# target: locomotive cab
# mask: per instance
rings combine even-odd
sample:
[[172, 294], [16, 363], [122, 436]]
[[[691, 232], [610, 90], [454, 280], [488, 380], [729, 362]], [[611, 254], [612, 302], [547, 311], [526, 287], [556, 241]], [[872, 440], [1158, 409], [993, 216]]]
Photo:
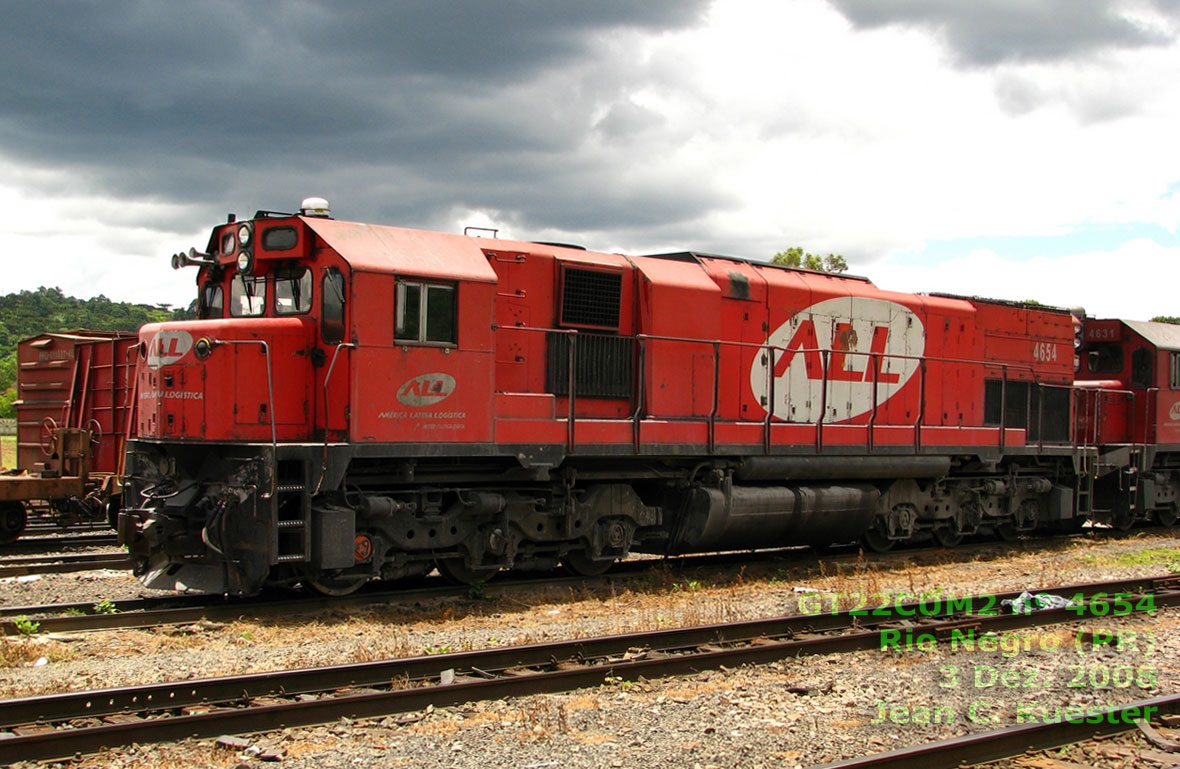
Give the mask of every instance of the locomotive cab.
[[1154, 322], [1087, 318], [1083, 323], [1077, 373], [1077, 411], [1079, 439], [1096, 447], [1094, 490], [1097, 519], [1125, 529], [1138, 521], [1154, 519], [1170, 526], [1180, 520], [1180, 469], [1173, 453], [1180, 447], [1180, 326]]
[[[366, 466], [356, 451], [392, 458], [397, 473], [413, 476], [416, 457], [491, 440], [490, 393], [494, 368], [491, 320], [496, 277], [482, 251], [467, 238], [340, 222], [308, 209], [297, 215], [260, 212], [250, 221], [230, 220], [213, 230], [206, 252], [173, 256], [173, 267], [198, 266], [198, 320], [147, 325], [141, 331], [138, 439], [128, 444], [127, 512], [120, 522], [121, 541], [141, 558], [142, 579], [148, 586], [239, 593], [255, 593], [265, 582], [294, 583], [352, 567], [371, 577], [373, 543], [415, 537], [416, 529], [358, 534], [358, 510], [333, 498], [346, 470]], [[460, 526], [430, 527], [436, 545], [454, 548], [465, 533]], [[325, 593], [356, 581], [347, 575], [315, 583]], [[434, 566], [425, 558], [415, 570]]]
[[[319, 247], [308, 221], [325, 217], [327, 209], [306, 203], [300, 215], [258, 212], [251, 221], [237, 221], [233, 216], [212, 231], [205, 254], [194, 250], [172, 257], [173, 268], [198, 266], [198, 319], [146, 325], [140, 331], [140, 363], [137, 374], [137, 439], [128, 443], [124, 513], [119, 522], [120, 541], [141, 557], [140, 575], [148, 586], [226, 592], [255, 591], [274, 565], [284, 559], [306, 561], [311, 557], [314, 521], [308, 511], [314, 447], [348, 439], [346, 398], [351, 374], [346, 359], [352, 336], [347, 325], [351, 267], [333, 251]], [[215, 562], [232, 556], [236, 569]], [[223, 477], [219, 483], [202, 482], [207, 477]]]

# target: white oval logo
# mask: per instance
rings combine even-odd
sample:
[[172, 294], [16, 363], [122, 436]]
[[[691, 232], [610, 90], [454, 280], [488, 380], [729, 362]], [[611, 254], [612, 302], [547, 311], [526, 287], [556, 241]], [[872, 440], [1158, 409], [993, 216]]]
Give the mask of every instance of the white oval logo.
[[405, 382], [398, 388], [396, 396], [398, 401], [407, 406], [418, 407], [433, 405], [447, 398], [455, 389], [456, 381], [451, 375], [444, 373], [427, 373], [415, 377]]
[[[925, 350], [925, 328], [920, 318], [907, 307], [887, 300], [852, 297], [842, 297], [822, 301], [795, 314], [767, 337], [770, 352], [756, 355], [750, 371], [750, 384], [755, 397], [780, 420], [792, 422], [818, 422], [822, 406], [826, 406], [825, 422], [848, 421], [873, 410], [875, 386], [878, 406], [900, 391], [919, 368], [919, 360]], [[827, 390], [824, 394], [824, 350], [828, 350]], [[768, 407], [769, 393], [773, 393], [773, 405]], [[768, 369], [768, 360], [774, 360], [773, 369]]]
[[1176, 401], [1171, 407], [1169, 413], [1169, 417], [1171, 421], [1180, 421], [1180, 401]]
[[184, 357], [192, 347], [193, 341], [191, 335], [185, 330], [162, 330], [155, 335], [148, 346], [147, 365], [153, 368], [157, 368], [175, 363]]

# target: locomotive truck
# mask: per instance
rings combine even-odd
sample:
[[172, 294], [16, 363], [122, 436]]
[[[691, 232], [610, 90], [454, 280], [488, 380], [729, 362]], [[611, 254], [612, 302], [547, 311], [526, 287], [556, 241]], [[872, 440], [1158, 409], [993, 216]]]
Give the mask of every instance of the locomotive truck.
[[977, 532], [1011, 539], [1039, 530], [1072, 531], [1089, 520], [1124, 527], [1152, 519], [1175, 524], [1180, 477], [1180, 328], [1078, 317], [1063, 309], [973, 298], [888, 292], [859, 277], [828, 274], [697, 252], [635, 256], [592, 252], [573, 246], [439, 233], [335, 220], [322, 199], [307, 199], [297, 214], [264, 211], [215, 226], [205, 249], [173, 256], [173, 267], [197, 266], [199, 320], [148, 325], [140, 331], [137, 425], [127, 448], [124, 507], [117, 526], [146, 586], [251, 595], [267, 585], [302, 585], [326, 594], [346, 594], [367, 581], [439, 572], [461, 581], [480, 581], [502, 569], [550, 569], [560, 563], [577, 574], [596, 575], [630, 552], [681, 553], [861, 541], [874, 551], [929, 537], [948, 547]]

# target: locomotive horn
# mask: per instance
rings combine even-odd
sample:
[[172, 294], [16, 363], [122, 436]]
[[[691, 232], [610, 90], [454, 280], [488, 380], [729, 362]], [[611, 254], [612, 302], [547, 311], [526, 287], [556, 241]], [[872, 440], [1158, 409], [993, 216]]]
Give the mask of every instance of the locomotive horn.
[[195, 248], [190, 248], [187, 254], [183, 253], [174, 254], [171, 259], [172, 269], [179, 269], [192, 265], [210, 265], [214, 264], [214, 260], [211, 255], [196, 251]]

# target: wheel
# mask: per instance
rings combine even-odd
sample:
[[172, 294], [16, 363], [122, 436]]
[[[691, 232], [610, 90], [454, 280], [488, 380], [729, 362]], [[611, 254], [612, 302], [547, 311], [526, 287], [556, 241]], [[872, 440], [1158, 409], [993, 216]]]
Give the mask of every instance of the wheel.
[[933, 535], [936, 542], [942, 547], [954, 547], [961, 543], [964, 537], [962, 533], [955, 530], [953, 526], [948, 524], [936, 527], [933, 531]]
[[340, 597], [349, 595], [357, 590], [369, 580], [369, 575], [347, 575], [323, 573], [305, 580], [303, 584], [310, 591], [327, 597]]
[[1112, 515], [1111, 526], [1122, 533], [1132, 529], [1136, 521], [1136, 519], [1132, 511], [1123, 509], [1116, 509]]
[[1167, 527], [1175, 526], [1180, 517], [1180, 512], [1177, 505], [1175, 503], [1161, 508], [1157, 508], [1154, 512], [1154, 516], [1155, 520], [1159, 525]]
[[486, 582], [493, 578], [499, 569], [470, 569], [463, 558], [438, 559], [436, 565], [440, 575], [453, 584], [464, 585], [473, 585]]
[[0, 544], [7, 544], [16, 540], [25, 529], [27, 522], [27, 514], [23, 505], [16, 501], [0, 502]]
[[598, 560], [589, 558], [583, 551], [574, 551], [566, 554], [562, 560], [563, 567], [575, 576], [593, 577], [602, 575], [614, 565], [615, 559]]
[[867, 550], [878, 553], [886, 553], [893, 549], [897, 542], [883, 535], [874, 528], [871, 528], [862, 535], [862, 543]]

